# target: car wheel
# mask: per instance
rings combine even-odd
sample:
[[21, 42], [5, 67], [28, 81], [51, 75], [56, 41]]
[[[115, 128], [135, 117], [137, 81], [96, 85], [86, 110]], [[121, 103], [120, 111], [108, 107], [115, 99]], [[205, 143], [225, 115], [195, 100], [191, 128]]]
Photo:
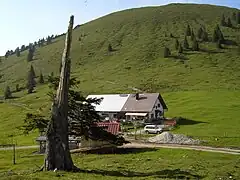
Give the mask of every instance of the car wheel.
[[144, 132], [147, 134], [149, 134], [149, 132], [147, 131]]
[[162, 132], [158, 131], [157, 130], [157, 134], [160, 134]]

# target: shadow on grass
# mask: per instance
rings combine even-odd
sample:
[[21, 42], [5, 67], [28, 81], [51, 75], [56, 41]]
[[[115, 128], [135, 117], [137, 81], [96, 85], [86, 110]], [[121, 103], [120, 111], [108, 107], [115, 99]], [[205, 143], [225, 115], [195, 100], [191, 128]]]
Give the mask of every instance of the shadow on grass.
[[225, 53], [220, 51], [214, 50], [213, 50], [201, 48], [199, 51], [202, 52], [212, 54], [214, 54]]
[[198, 175], [190, 173], [192, 172], [185, 171], [178, 169], [165, 169], [165, 170], [150, 172], [143, 172], [125, 171], [117, 171], [99, 170], [80, 170], [80, 172], [84, 173], [101, 175], [105, 176], [124, 177], [144, 177], [153, 176], [156, 178], [161, 178], [180, 179], [202, 179], [205, 177]]
[[153, 148], [124, 148], [118, 147], [120, 148], [105, 148], [89, 150], [84, 151], [81, 153], [88, 154], [133, 154], [153, 151], [157, 151], [159, 149]]
[[177, 122], [178, 125], [192, 125], [206, 123], [208, 122], [198, 121], [194, 120], [182, 117], [176, 117], [178, 118], [174, 118]]
[[182, 55], [171, 55], [170, 58], [172, 58], [180, 60], [190, 60], [188, 58]]
[[223, 44], [228, 45], [237, 46], [239, 44], [237, 42], [232, 40], [227, 39], [225, 40], [224, 40]]
[[13, 96], [8, 99], [18, 99], [20, 97], [14, 96]]

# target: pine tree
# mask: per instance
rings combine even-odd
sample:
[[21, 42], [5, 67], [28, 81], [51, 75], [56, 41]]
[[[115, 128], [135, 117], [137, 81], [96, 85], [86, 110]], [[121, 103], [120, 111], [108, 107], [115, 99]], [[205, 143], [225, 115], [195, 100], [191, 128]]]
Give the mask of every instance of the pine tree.
[[214, 30], [212, 40], [213, 42], [217, 42], [218, 40], [218, 34], [216, 30]]
[[217, 42], [219, 40], [222, 42], [224, 42], [224, 37], [218, 25], [217, 25], [213, 33], [213, 40], [212, 38], [213, 42]]
[[240, 24], [240, 10], [237, 14], [236, 19], [237, 24]]
[[34, 56], [34, 50], [32, 46], [29, 46], [29, 50], [28, 54], [27, 59], [28, 62], [32, 61]]
[[193, 51], [199, 51], [199, 45], [196, 39], [195, 40], [194, 38], [192, 47]]
[[176, 39], [175, 44], [175, 49], [178, 50], [179, 48], [179, 43], [178, 39]]
[[51, 37], [49, 35], [46, 39], [47, 45], [51, 43], [52, 41]]
[[12, 96], [12, 94], [9, 86], [7, 86], [4, 93], [4, 98], [7, 99], [11, 98]]
[[232, 23], [230, 18], [228, 18], [227, 26], [231, 28], [232, 27], [233, 27]]
[[171, 54], [170, 49], [167, 47], [165, 47], [164, 50], [164, 58], [166, 58], [170, 56]]
[[222, 49], [221, 40], [218, 40], [216, 45], [218, 49]]
[[202, 37], [202, 35], [204, 32], [202, 28], [203, 27], [200, 27], [197, 34], [198, 39], [201, 39]]
[[5, 58], [7, 59], [10, 55], [10, 51], [8, 50], [5, 54]]
[[111, 45], [110, 43], [108, 46], [108, 52], [112, 52], [113, 50], [112, 46]]
[[21, 47], [21, 51], [27, 50], [26, 49], [25, 45], [22, 45]]
[[35, 79], [36, 77], [36, 75], [33, 67], [32, 64], [30, 68], [31, 74], [32, 74]]
[[44, 78], [42, 72], [40, 72], [39, 81], [40, 84], [44, 84]]
[[195, 38], [195, 35], [193, 30], [192, 29], [191, 36], [191, 37], [192, 42]]
[[186, 36], [191, 36], [191, 29], [189, 23], [186, 30]]
[[27, 86], [28, 92], [29, 94], [33, 92], [34, 88], [36, 85], [35, 77], [32, 70], [30, 69], [28, 73], [27, 82]]
[[235, 21], [237, 20], [237, 16], [236, 12], [233, 12], [232, 15], [232, 20]]
[[239, 56], [240, 54], [240, 44], [238, 44], [238, 49], [237, 49]]
[[187, 37], [186, 35], [184, 41], [183, 45], [185, 49], [188, 49], [189, 48], [189, 44], [187, 38]]
[[183, 53], [183, 49], [181, 43], [179, 46], [178, 52], [179, 54]]
[[224, 14], [222, 16], [221, 22], [221, 26], [226, 26], [226, 22]]
[[19, 90], [19, 84], [16, 84], [16, 92], [20, 91]]
[[222, 32], [218, 26], [217, 30], [218, 29], [217, 33], [218, 39], [219, 40], [222, 42], [224, 42], [224, 36]]
[[18, 46], [15, 51], [17, 57], [21, 56], [20, 55], [20, 51]]
[[202, 34], [201, 39], [206, 42], [209, 41], [208, 34], [205, 30]]

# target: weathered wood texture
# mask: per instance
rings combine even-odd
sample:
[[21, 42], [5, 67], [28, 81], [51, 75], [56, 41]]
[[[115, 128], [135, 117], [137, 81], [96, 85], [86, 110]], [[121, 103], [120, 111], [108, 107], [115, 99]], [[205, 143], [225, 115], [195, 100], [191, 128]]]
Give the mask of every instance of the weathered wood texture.
[[54, 169], [61, 170], [70, 171], [75, 169], [70, 153], [69, 149], [68, 130], [68, 123], [67, 119], [68, 107], [68, 93], [69, 89], [70, 71], [71, 62], [70, 57], [70, 53], [72, 37], [72, 33], [74, 20], [74, 16], [71, 16], [68, 28], [66, 35], [65, 46], [62, 57], [62, 66], [60, 76], [60, 80], [55, 99], [52, 105], [52, 111], [51, 120], [48, 126], [47, 135], [46, 154], [45, 159], [44, 170], [56, 170]]

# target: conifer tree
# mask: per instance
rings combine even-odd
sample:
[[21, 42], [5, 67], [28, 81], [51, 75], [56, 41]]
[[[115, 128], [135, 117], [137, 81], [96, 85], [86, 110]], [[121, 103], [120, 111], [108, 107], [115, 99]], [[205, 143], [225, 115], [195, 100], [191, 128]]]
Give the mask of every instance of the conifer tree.
[[27, 59], [28, 62], [32, 61], [34, 56], [34, 48], [31, 46], [29, 46], [29, 50], [28, 54]]
[[189, 23], [186, 30], [186, 36], [191, 36], [191, 29]]
[[201, 39], [206, 42], [207, 41], [209, 40], [208, 35], [208, 34], [205, 30], [202, 34]]
[[188, 49], [189, 48], [189, 44], [187, 38], [187, 37], [186, 35], [184, 41], [183, 45], [185, 49]]
[[178, 50], [179, 48], [179, 43], [178, 39], [176, 39], [175, 44], [175, 49]]
[[218, 35], [216, 29], [215, 29], [213, 33], [212, 41], [215, 42], [219, 41], [218, 40]]
[[195, 38], [195, 35], [193, 30], [192, 28], [191, 37], [192, 42]]
[[35, 79], [36, 77], [36, 76], [33, 66], [31, 64], [30, 68], [31, 74], [32, 74]]
[[32, 70], [30, 69], [28, 73], [27, 82], [27, 87], [29, 95], [31, 93], [32, 93], [36, 85], [35, 77]]
[[164, 50], [164, 58], [166, 58], [170, 56], [171, 54], [170, 49], [167, 47], [165, 47]]
[[218, 25], [217, 25], [213, 33], [213, 40], [212, 38], [213, 42], [217, 42], [219, 40], [222, 42], [224, 42], [224, 38], [223, 34], [220, 29]]
[[21, 56], [20, 55], [20, 51], [18, 46], [15, 51], [17, 57]]
[[236, 12], [233, 12], [232, 15], [232, 20], [235, 21], [237, 20], [237, 16]]
[[232, 27], [233, 27], [232, 23], [230, 18], [228, 18], [227, 26], [231, 28]]
[[178, 52], [179, 54], [183, 53], [183, 49], [181, 43], [179, 46]]
[[9, 86], [7, 86], [4, 93], [4, 98], [7, 99], [11, 98], [12, 96], [12, 94]]
[[21, 47], [21, 51], [27, 50], [26, 49], [25, 45], [22, 45]]
[[110, 43], [108, 46], [108, 51], [111, 52], [113, 51], [112, 45]]
[[200, 27], [197, 34], [198, 39], [201, 39], [202, 37], [202, 35], [204, 32], [202, 28], [203, 27]]
[[40, 84], [44, 84], [44, 78], [42, 72], [40, 72], [39, 81]]
[[217, 34], [218, 38], [222, 43], [224, 40], [224, 36], [222, 32], [219, 27], [220, 26], [216, 26], [218, 27], [217, 30]]
[[5, 58], [7, 59], [10, 55], [10, 51], [8, 50], [5, 54]]
[[226, 26], [226, 22], [224, 14], [222, 16], [221, 22], [221, 26]]
[[216, 44], [216, 45], [218, 49], [222, 49], [221, 40], [218, 40]]
[[240, 24], [240, 10], [237, 14], [236, 19], [237, 24]]
[[196, 39], [196, 37], [193, 41], [193, 43], [192, 47], [193, 51], [199, 51], [199, 45]]
[[20, 91], [19, 90], [19, 84], [16, 84], [16, 92]]

